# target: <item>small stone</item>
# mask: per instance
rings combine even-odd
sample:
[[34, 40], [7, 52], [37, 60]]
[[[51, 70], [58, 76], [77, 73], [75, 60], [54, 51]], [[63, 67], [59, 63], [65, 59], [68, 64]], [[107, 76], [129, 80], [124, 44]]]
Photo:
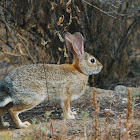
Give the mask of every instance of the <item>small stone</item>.
[[117, 85], [114, 89], [114, 91], [115, 93], [126, 94], [128, 93], [126, 86], [121, 85]]

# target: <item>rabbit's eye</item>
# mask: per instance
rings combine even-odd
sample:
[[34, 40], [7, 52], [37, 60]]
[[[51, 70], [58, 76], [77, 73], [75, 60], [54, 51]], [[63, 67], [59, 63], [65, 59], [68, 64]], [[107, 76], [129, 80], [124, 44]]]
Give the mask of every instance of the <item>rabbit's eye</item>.
[[95, 61], [96, 60], [92, 58], [90, 61], [92, 62], [90, 63], [94, 63]]

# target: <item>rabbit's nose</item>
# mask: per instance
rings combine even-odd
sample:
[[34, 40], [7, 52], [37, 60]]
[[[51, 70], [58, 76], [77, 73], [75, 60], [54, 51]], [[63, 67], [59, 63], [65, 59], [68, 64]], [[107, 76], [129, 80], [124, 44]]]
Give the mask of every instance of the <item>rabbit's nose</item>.
[[98, 63], [98, 68], [100, 72], [103, 68], [103, 65], [99, 62]]
[[100, 72], [103, 68], [103, 65], [100, 66]]
[[101, 63], [101, 69], [103, 69], [103, 65]]
[[99, 68], [100, 66], [100, 70], [104, 69], [103, 68], [103, 64], [102, 66], [101, 62]]

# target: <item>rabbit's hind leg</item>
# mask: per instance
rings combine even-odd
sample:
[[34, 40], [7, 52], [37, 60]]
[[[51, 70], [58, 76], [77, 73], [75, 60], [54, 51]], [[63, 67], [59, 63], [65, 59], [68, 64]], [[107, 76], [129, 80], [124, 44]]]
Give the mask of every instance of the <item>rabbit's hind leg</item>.
[[6, 128], [10, 126], [11, 125], [7, 122], [5, 122], [4, 123], [3, 118], [4, 113], [8, 111], [8, 109], [10, 109], [13, 105], [13, 103], [11, 102], [9, 103], [4, 107], [0, 108], [0, 128], [3, 129], [1, 128]]
[[68, 98], [64, 100], [62, 98], [61, 101], [61, 106], [63, 110], [63, 112], [66, 116], [67, 119], [75, 119], [74, 113], [73, 115], [72, 112], [70, 109], [70, 104], [71, 98]]
[[7, 128], [11, 125], [7, 122], [4, 122], [3, 120], [3, 116], [4, 112], [0, 110], [0, 129]]
[[26, 128], [30, 126], [31, 125], [28, 121], [22, 122], [19, 117], [18, 115], [22, 112], [24, 112], [24, 111], [29, 109], [33, 107], [30, 107], [26, 106], [28, 107], [19, 106], [15, 106], [9, 110], [9, 112], [14, 123], [17, 128]]

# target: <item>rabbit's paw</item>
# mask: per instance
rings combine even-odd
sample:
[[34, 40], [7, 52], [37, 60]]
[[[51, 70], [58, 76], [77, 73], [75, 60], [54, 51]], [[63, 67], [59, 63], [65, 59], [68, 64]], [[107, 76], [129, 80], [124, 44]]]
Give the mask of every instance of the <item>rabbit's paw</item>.
[[30, 126], [31, 124], [27, 121], [23, 122], [22, 125], [21, 123], [19, 127], [22, 128], [26, 128]]
[[68, 116], [67, 114], [67, 119], [75, 119], [75, 116], [70, 114]]
[[78, 113], [75, 111], [71, 111], [70, 114], [72, 115], [76, 115]]
[[9, 127], [11, 125], [7, 122], [3, 122], [3, 126], [5, 127]]
[[0, 127], [1, 128], [7, 128], [11, 125], [7, 122], [3, 122], [3, 123]]

